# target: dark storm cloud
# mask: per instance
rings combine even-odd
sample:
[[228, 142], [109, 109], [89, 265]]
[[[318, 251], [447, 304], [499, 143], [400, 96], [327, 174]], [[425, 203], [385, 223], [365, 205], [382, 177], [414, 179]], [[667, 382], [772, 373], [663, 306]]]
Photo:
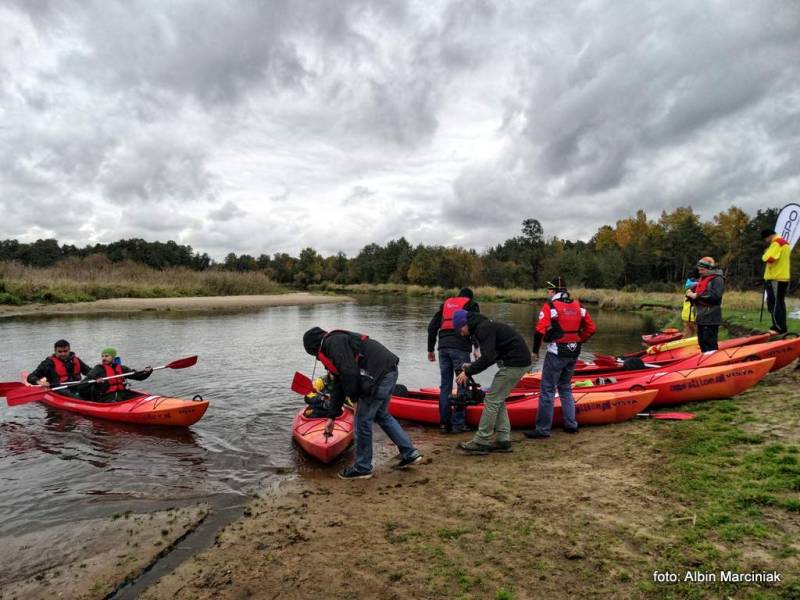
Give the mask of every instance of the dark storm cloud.
[[[171, 237], [210, 253], [295, 251], [307, 245], [353, 253], [363, 245], [405, 235], [410, 241], [485, 247], [518, 234], [522, 218], [539, 218], [547, 235], [588, 238], [601, 226], [645, 208], [651, 218], [688, 203], [707, 218], [735, 203], [750, 211], [795, 200], [800, 194], [800, 4], [793, 1], [707, 3], [687, 1], [541, 3], [477, 0], [431, 2], [290, 0], [214, 2], [16, 1], [0, 4], [0, 202], [25, 204], [0, 224], [0, 237], [36, 236], [47, 230], [67, 241], [129, 237]], [[49, 228], [38, 226], [38, 219], [65, 204], [81, 208]]]

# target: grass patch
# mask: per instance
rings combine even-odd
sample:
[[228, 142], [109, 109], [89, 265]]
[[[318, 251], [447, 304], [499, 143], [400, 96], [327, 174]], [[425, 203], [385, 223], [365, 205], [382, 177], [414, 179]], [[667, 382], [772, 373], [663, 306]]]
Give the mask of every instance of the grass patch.
[[0, 279], [3, 283], [0, 293], [0, 304], [19, 305], [29, 303], [70, 303], [122, 297], [141, 298], [275, 294], [286, 292], [284, 288], [260, 272], [248, 272], [244, 273], [214, 270], [196, 271], [186, 268], [153, 269], [141, 264], [130, 262], [113, 263], [103, 256], [97, 255], [79, 259], [75, 258], [67, 259], [50, 268], [27, 267], [15, 262], [0, 262]]

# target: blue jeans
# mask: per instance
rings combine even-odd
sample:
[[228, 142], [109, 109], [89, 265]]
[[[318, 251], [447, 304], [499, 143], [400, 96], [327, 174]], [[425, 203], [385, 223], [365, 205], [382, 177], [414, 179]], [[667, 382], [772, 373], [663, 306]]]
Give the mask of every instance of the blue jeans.
[[408, 436], [396, 419], [388, 413], [388, 405], [398, 377], [398, 372], [396, 368], [383, 375], [374, 385], [372, 395], [368, 397], [361, 397], [358, 402], [355, 418], [355, 435], [356, 439], [354, 468], [359, 472], [371, 472], [373, 468], [372, 462], [373, 452], [372, 446], [373, 422], [378, 424], [398, 448], [403, 459], [412, 457], [418, 452]]
[[[447, 348], [439, 350], [438, 357], [441, 375], [439, 405], [439, 419], [440, 426], [447, 426], [457, 431], [465, 428], [465, 408], [453, 409], [451, 414], [451, 408], [449, 400], [452, 390], [455, 370], [459, 368], [470, 360], [470, 353], [459, 349]], [[465, 389], [459, 385], [458, 392], [462, 393]]]
[[577, 357], [573, 358], [560, 357], [550, 352], [546, 352], [542, 371], [539, 404], [536, 425], [536, 432], [545, 435], [550, 435], [553, 419], [555, 391], [558, 390], [561, 401], [564, 429], [577, 429], [578, 425], [575, 416], [575, 405], [571, 385], [571, 381], [576, 365]]

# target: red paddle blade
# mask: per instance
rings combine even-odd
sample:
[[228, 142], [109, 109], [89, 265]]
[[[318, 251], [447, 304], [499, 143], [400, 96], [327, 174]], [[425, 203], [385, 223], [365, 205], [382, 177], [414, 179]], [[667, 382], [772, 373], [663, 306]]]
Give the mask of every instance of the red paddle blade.
[[640, 413], [636, 415], [639, 417], [647, 417], [662, 420], [690, 420], [694, 419], [696, 415], [694, 413], [680, 412], [666, 412], [664, 413]]
[[9, 391], [21, 388], [27, 386], [23, 383], [18, 381], [12, 382], [0, 382], [0, 397], [6, 396]]
[[23, 385], [21, 388], [13, 389], [9, 391], [6, 395], [7, 402], [9, 406], [14, 406], [42, 399], [45, 392], [45, 388], [38, 386], [27, 386]]
[[198, 358], [196, 355], [188, 357], [175, 360], [166, 365], [165, 364], [166, 368], [175, 369], [181, 369], [191, 367], [197, 363]]
[[292, 391], [304, 396], [311, 393], [315, 392], [312, 382], [307, 376], [299, 372], [295, 372], [291, 386]]

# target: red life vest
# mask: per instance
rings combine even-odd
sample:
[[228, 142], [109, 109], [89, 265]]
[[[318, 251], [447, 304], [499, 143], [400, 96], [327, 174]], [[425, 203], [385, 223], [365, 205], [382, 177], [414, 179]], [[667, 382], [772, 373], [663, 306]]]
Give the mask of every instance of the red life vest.
[[[55, 354], [51, 356], [51, 362], [53, 363], [54, 369], [59, 379], [59, 383], [64, 383], [70, 381], [70, 374], [67, 369], [65, 363]], [[80, 376], [81, 373], [80, 362], [77, 357], [73, 355], [71, 359], [72, 367], [72, 376], [77, 380]]]
[[556, 340], [556, 343], [561, 344], [577, 343], [581, 341], [580, 333], [583, 322], [583, 318], [579, 301], [571, 299], [567, 302], [557, 298], [556, 300], [548, 302], [550, 308], [556, 311], [558, 323], [564, 334]]
[[[347, 334], [362, 344], [370, 338], [366, 335], [343, 330], [334, 330], [325, 334], [325, 335], [320, 343], [320, 349], [318, 352], [317, 357], [330, 373], [337, 375], [340, 373], [332, 361], [322, 350], [324, 342], [329, 336], [335, 333], [343, 333]], [[360, 352], [354, 352], [354, 358], [357, 363], [361, 355]]]
[[462, 309], [470, 302], [470, 299], [466, 297], [451, 297], [444, 300], [442, 311], [442, 323], [440, 329], [443, 330], [454, 330], [453, 319], [455, 311]]
[[[710, 274], [712, 275], [707, 275], [701, 278], [693, 291], [699, 296], [706, 291], [711, 281], [715, 278], [721, 276], [717, 274]], [[706, 301], [699, 298], [697, 298], [693, 301], [704, 306], [713, 306], [721, 304], [721, 302], [714, 302], [710, 303]]]
[[[104, 382], [108, 386], [104, 393], [112, 393], [123, 390], [125, 389], [124, 378], [118, 377]], [[121, 375], [123, 372], [121, 365], [117, 364], [109, 365], [104, 363], [103, 366], [105, 373], [104, 377], [110, 377], [116, 375]]]

